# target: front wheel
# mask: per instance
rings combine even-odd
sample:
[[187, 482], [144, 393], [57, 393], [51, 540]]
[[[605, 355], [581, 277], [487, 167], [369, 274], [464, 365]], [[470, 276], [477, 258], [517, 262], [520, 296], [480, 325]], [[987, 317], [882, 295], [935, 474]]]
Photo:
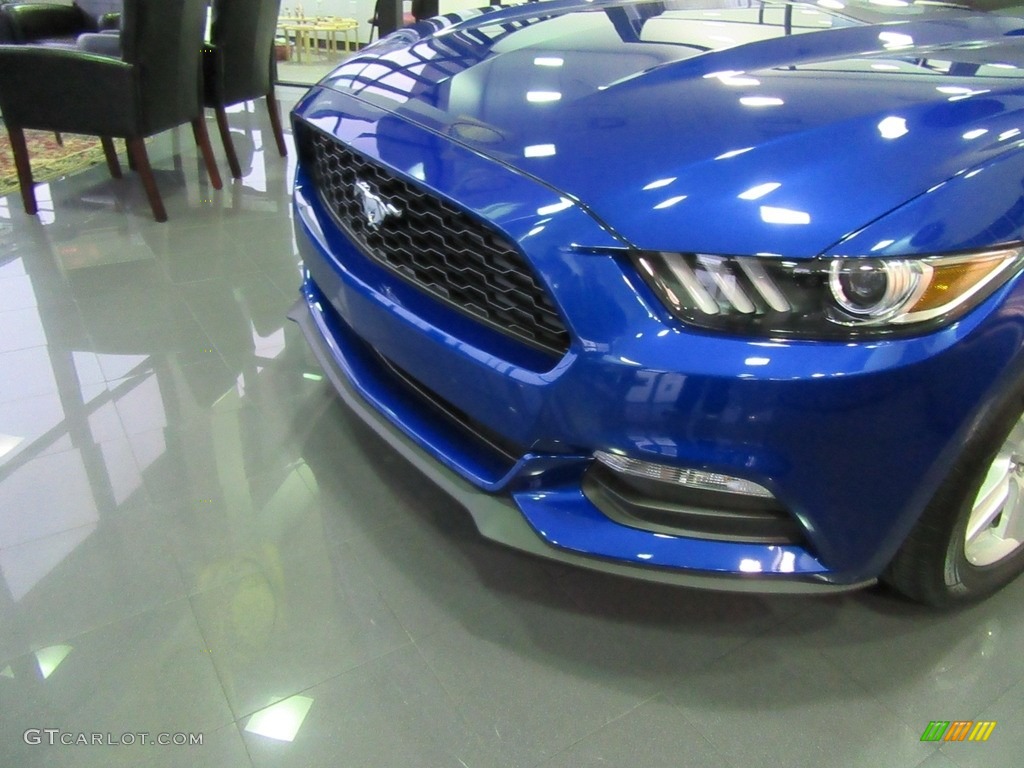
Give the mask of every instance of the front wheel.
[[1024, 408], [1019, 397], [989, 422], [991, 426], [969, 441], [960, 460], [898, 552], [882, 578], [901, 593], [916, 600], [940, 607], [971, 603], [991, 595], [1024, 571]]

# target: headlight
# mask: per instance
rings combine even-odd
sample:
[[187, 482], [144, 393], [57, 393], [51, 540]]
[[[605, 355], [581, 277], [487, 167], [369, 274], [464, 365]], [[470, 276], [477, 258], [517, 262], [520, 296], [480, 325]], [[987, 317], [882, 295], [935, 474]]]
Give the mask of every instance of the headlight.
[[821, 258], [803, 261], [656, 252], [641, 252], [632, 257], [641, 275], [670, 311], [682, 321], [701, 327], [743, 334], [828, 338], [922, 332], [953, 321], [982, 301], [1019, 270], [1024, 260], [1024, 246], [950, 256], [888, 259], [864, 258]]

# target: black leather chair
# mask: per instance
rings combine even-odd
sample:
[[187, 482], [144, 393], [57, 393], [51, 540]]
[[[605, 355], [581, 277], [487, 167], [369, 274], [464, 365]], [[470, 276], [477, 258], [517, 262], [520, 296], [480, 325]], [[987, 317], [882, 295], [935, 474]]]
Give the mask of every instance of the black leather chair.
[[80, 34], [119, 30], [122, 5], [122, 0], [77, 0], [71, 6], [48, 2], [11, 2], [0, 5], [0, 43], [30, 43], [44, 45], [74, 45]]
[[271, 124], [280, 155], [285, 156], [287, 152], [277, 103], [274, 92], [274, 70], [273, 44], [281, 0], [213, 0], [210, 44], [204, 48], [204, 104], [215, 110], [217, 122], [232, 176], [241, 179], [242, 173], [231, 137], [225, 108], [236, 103], [265, 97]]
[[125, 138], [132, 163], [142, 179], [156, 221], [166, 221], [167, 217], [148, 158], [144, 138], [190, 121], [214, 189], [222, 188], [205, 125], [201, 98], [200, 63], [208, 0], [125, 0], [122, 21], [122, 58], [103, 56], [74, 49], [28, 45], [0, 45], [0, 108], [9, 133], [25, 209], [30, 214], [37, 213], [32, 176], [23, 130], [29, 128], [100, 136], [112, 176], [121, 177], [112, 137]]

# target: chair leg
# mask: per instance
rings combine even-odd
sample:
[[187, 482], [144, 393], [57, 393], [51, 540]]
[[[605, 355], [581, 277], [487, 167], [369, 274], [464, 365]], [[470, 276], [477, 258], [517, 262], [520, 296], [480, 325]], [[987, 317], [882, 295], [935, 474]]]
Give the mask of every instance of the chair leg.
[[206, 129], [205, 122], [203, 116], [193, 120], [192, 124], [195, 140], [201, 151], [212, 186], [218, 190], [222, 189], [222, 181], [215, 160], [208, 133]]
[[144, 139], [140, 137], [126, 139], [129, 154], [142, 181], [151, 207], [154, 218], [157, 222], [167, 222], [167, 216], [149, 161]]
[[[136, 171], [135, 160], [130, 151], [128, 151], [128, 167], [130, 171]], [[128, 141], [126, 138], [126, 152], [128, 149]]]
[[62, 147], [64, 146], [63, 137], [61, 132], [54, 132], [54, 137], [57, 144]]
[[28, 215], [34, 215], [38, 212], [34, 191], [34, 186], [28, 152], [23, 130], [19, 127], [8, 126], [8, 132], [18, 177], [21, 194], [25, 211]]
[[270, 89], [266, 96], [267, 107], [273, 131], [279, 152], [282, 157], [287, 156], [287, 151], [284, 139], [278, 104], [273, 86], [272, 84]]
[[110, 137], [101, 137], [101, 142], [108, 167], [109, 172], [114, 179], [122, 179], [122, 173], [118, 157], [114, 146], [113, 141]]
[[216, 120], [221, 138], [224, 147], [232, 177], [236, 179], [241, 179], [242, 175], [239, 161], [230, 134], [230, 128], [228, 123], [226, 111], [223, 106], [215, 107]]

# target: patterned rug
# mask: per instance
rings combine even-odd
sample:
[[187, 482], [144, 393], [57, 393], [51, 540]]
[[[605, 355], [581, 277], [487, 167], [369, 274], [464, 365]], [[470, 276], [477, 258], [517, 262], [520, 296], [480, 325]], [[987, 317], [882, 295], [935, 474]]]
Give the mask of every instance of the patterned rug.
[[[63, 146], [57, 143], [54, 133], [34, 130], [25, 130], [33, 179], [37, 182], [48, 181], [78, 172], [104, 161], [104, 154], [98, 138], [63, 133]], [[18, 181], [12, 152], [6, 129], [0, 125], [0, 195], [5, 195], [18, 190]]]

